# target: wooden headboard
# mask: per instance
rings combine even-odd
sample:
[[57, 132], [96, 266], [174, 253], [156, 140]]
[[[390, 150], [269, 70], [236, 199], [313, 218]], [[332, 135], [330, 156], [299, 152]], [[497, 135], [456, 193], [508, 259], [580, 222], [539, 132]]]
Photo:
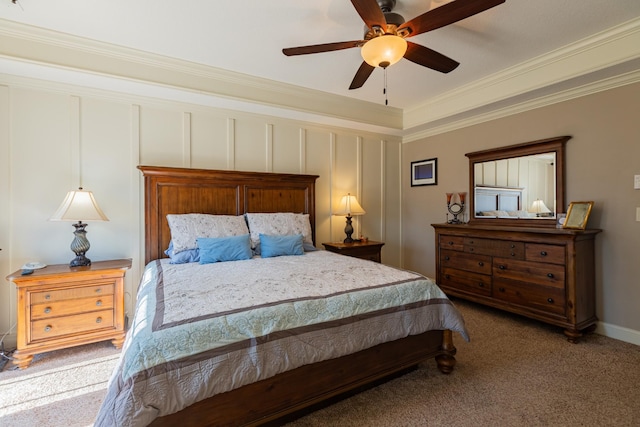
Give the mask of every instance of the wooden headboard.
[[523, 189], [521, 188], [493, 187], [475, 187], [475, 214], [478, 215], [484, 211], [519, 211], [523, 209], [522, 202], [522, 197]]
[[145, 264], [152, 260], [165, 257], [164, 252], [168, 247], [171, 237], [166, 215], [171, 214], [199, 213], [229, 215], [242, 215], [246, 213], [260, 213], [289, 212], [309, 214], [313, 240], [315, 244], [315, 182], [318, 175], [305, 175], [215, 170], [163, 167], [138, 166], [144, 177], [145, 258]]

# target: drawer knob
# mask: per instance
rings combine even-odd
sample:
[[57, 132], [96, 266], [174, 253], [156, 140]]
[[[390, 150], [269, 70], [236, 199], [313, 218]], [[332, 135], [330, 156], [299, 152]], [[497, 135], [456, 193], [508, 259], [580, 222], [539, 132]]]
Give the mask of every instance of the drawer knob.
[[448, 274], [446, 274], [445, 277], [446, 279], [450, 279], [450, 275]]
[[541, 251], [540, 254], [542, 256], [547, 256], [547, 252], [545, 251]]
[[499, 289], [500, 292], [505, 292], [505, 288], [502, 287], [500, 288]]
[[548, 298], [547, 301], [549, 303], [554, 303], [554, 302], [553, 298]]
[[97, 300], [96, 302], [96, 306], [100, 306], [102, 305], [102, 301], [101, 300]]
[[99, 318], [96, 318], [96, 323], [100, 323], [102, 322], [102, 318], [101, 317], [97, 317]]
[[554, 274], [552, 273], [548, 273], [547, 276], [549, 278], [554, 278]]
[[51, 307], [47, 307], [44, 309], [44, 313], [49, 314], [47, 313], [51, 313], [52, 310]]
[[483, 265], [484, 267], [484, 263], [481, 261], [477, 263], [479, 264], [478, 265], [482, 267]]
[[446, 261], [450, 260], [450, 257], [449, 256], [445, 256], [444, 258]]
[[480, 282], [479, 285], [479, 287], [483, 288], [484, 287], [484, 283]]
[[501, 264], [501, 265], [498, 266], [499, 269], [504, 270], [506, 269], [506, 266]]
[[52, 326], [51, 325], [47, 325], [46, 327], [45, 325], [44, 331], [47, 332], [51, 331], [52, 330]]
[[474, 244], [474, 241], [472, 240], [470, 240], [470, 244]]
[[453, 241], [449, 241], [448, 243], [449, 245], [453, 245], [455, 243]]
[[511, 254], [512, 257], [516, 256], [516, 255], [513, 251]]
[[469, 251], [472, 252], [474, 251], [474, 248], [469, 248]]
[[510, 247], [512, 248], [515, 248], [515, 245], [513, 244], [512, 243]]
[[95, 292], [97, 293], [101, 293], [102, 289], [101, 288], [97, 288]]
[[52, 297], [48, 294], [44, 296], [45, 300], [50, 300], [51, 298]]

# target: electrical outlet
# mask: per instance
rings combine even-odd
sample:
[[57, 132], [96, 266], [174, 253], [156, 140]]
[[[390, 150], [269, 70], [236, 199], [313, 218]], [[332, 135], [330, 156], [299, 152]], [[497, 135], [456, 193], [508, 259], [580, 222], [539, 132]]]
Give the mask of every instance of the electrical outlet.
[[634, 189], [640, 189], [640, 175], [635, 175], [634, 178]]

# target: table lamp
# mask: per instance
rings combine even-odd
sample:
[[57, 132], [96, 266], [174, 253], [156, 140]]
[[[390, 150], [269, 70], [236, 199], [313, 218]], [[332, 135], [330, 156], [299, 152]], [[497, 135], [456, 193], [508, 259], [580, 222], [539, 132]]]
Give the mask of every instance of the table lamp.
[[335, 215], [346, 215], [346, 224], [345, 231], [346, 237], [343, 242], [346, 243], [351, 243], [354, 241], [351, 237], [354, 231], [352, 224], [352, 216], [358, 215], [362, 215], [366, 213], [360, 205], [357, 200], [355, 196], [351, 196], [349, 192], [347, 195], [343, 196], [337, 209], [332, 213]]

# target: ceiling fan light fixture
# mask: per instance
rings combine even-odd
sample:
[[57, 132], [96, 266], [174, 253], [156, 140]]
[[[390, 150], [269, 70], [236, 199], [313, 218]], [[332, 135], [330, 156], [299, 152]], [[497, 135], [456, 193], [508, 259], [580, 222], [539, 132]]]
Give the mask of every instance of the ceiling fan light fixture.
[[398, 62], [405, 55], [407, 48], [407, 43], [404, 38], [391, 34], [385, 34], [385, 35], [373, 38], [365, 43], [361, 49], [361, 54], [365, 62], [374, 67], [380, 67], [385, 68]]

